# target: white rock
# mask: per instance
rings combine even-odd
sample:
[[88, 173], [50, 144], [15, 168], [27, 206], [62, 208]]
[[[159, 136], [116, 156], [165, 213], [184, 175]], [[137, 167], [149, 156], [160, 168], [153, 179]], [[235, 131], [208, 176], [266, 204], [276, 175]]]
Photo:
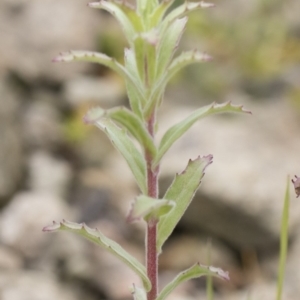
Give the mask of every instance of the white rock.
[[71, 289], [67, 289], [62, 286], [59, 281], [49, 274], [37, 271], [24, 271], [20, 273], [12, 272], [0, 275], [0, 290], [1, 300], [51, 300], [56, 299], [73, 300], [78, 299], [72, 291]]
[[1, 1], [0, 6], [0, 26], [1, 36], [0, 59], [0, 70], [3, 72], [12, 71], [16, 73], [27, 80], [36, 80], [41, 78], [45, 78], [58, 81], [64, 79], [70, 78], [79, 72], [88, 68], [88, 64], [71, 64], [67, 66], [63, 64], [54, 64], [50, 61], [53, 57], [57, 56], [59, 52], [74, 49], [80, 49], [93, 50], [96, 36], [102, 22], [97, 10], [86, 7], [86, 1], [61, 0], [60, 1], [42, 0], [19, 1], [15, 0], [13, 4], [11, 1]]
[[[207, 169], [198, 193], [185, 217], [185, 222], [192, 226], [203, 228], [240, 247], [264, 247], [278, 240], [280, 229], [280, 224], [287, 174], [299, 174], [299, 152], [300, 146], [298, 114], [283, 100], [259, 103], [259, 105], [252, 102], [246, 103], [246, 108], [252, 111], [254, 115], [234, 116], [230, 115], [212, 116], [202, 120], [191, 128], [182, 138], [174, 144], [163, 160], [161, 171], [163, 177], [173, 178], [175, 172], [181, 172], [186, 166], [188, 159], [195, 158], [199, 155], [213, 154], [214, 162]], [[165, 131], [167, 127], [178, 122], [195, 110], [194, 109], [169, 107], [166, 111], [167, 115], [162, 121], [160, 133]], [[291, 233], [300, 223], [300, 204], [298, 200], [290, 216], [290, 225]], [[234, 102], [239, 103], [247, 101], [241, 97]]]
[[53, 104], [44, 102], [39, 100], [29, 105], [29, 106], [22, 116], [23, 129], [24, 139], [26, 144], [31, 147], [37, 147], [47, 149], [51, 148], [61, 142], [63, 138], [63, 130], [62, 126], [60, 122], [60, 114], [55, 108]]
[[54, 158], [50, 154], [45, 151], [35, 151], [29, 159], [29, 188], [37, 192], [47, 193], [58, 196], [65, 197], [67, 194], [72, 177], [72, 171], [70, 165], [66, 161]]
[[86, 103], [95, 103], [95, 105], [101, 105], [101, 107], [112, 107], [120, 104], [121, 100], [125, 97], [125, 88], [123, 83], [116, 77], [108, 77], [99, 78], [84, 76], [86, 77], [77, 77], [67, 82], [66, 83], [64, 92], [66, 100], [75, 108]]
[[41, 254], [43, 247], [47, 241], [47, 235], [41, 230], [45, 226], [51, 224], [53, 220], [58, 220], [70, 217], [70, 213], [62, 199], [51, 194], [38, 192], [24, 192], [16, 195], [11, 201], [3, 210], [0, 216], [0, 238], [3, 243], [16, 249], [25, 256], [33, 258], [34, 257]]

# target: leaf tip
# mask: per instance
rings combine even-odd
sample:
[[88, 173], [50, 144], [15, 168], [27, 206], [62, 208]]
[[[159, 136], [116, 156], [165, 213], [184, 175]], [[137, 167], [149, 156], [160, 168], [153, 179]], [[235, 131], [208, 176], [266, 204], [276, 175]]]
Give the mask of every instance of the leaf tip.
[[51, 232], [56, 230], [60, 228], [61, 224], [55, 221], [54, 220], [52, 225], [48, 225], [42, 228], [42, 231], [45, 232]]
[[86, 124], [92, 124], [96, 122], [98, 120], [104, 115], [104, 111], [103, 109], [99, 107], [95, 107], [95, 108], [90, 109], [83, 118], [83, 122]]
[[133, 222], [138, 221], [138, 218], [134, 217], [134, 206], [136, 202], [136, 198], [133, 202], [132, 200], [132, 203], [131, 203], [129, 211], [127, 215], [126, 220], [129, 223], [135, 223]]
[[199, 266], [203, 268], [205, 268], [210, 272], [214, 273], [215, 274], [220, 278], [227, 281], [231, 281], [230, 280], [229, 272], [227, 271], [225, 271], [220, 268], [215, 267], [213, 266], [209, 266], [203, 265], [199, 263], [198, 264]]
[[206, 1], [201, 1], [200, 3], [200, 7], [203, 8], [209, 8], [217, 6], [213, 3], [205, 2]]
[[89, 7], [93, 8], [97, 8], [99, 6], [100, 2], [101, 1], [97, 2], [90, 2], [86, 5]]
[[292, 179], [291, 182], [293, 183], [295, 192], [296, 193], [296, 197], [297, 199], [300, 195], [300, 176], [299, 178], [296, 174], [295, 177], [294, 175], [295, 179]]

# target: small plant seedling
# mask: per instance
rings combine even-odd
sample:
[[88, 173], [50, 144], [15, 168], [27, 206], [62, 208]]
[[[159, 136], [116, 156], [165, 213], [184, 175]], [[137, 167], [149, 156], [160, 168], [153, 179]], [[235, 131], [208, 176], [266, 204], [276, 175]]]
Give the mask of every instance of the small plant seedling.
[[185, 51], [176, 55], [176, 51], [187, 22], [189, 13], [196, 10], [213, 7], [211, 3], [186, 1], [178, 6], [173, 6], [174, 0], [137, 0], [135, 5], [114, 0], [99, 0], [101, 1], [89, 3], [90, 8], [102, 9], [112, 14], [120, 24], [129, 45], [124, 51], [124, 65], [105, 54], [87, 51], [70, 51], [59, 55], [52, 61], [57, 62], [86, 61], [105, 65], [120, 75], [125, 81], [130, 108], [116, 107], [106, 110], [99, 107], [89, 110], [84, 119], [85, 123], [93, 124], [103, 131], [124, 158], [132, 172], [140, 191], [133, 203], [127, 218], [128, 222], [143, 221], [145, 225], [145, 266], [114, 241], [102, 234], [100, 230], [90, 228], [85, 224], [78, 224], [67, 221], [58, 222], [44, 228], [44, 231], [64, 230], [76, 233], [97, 244], [121, 260], [140, 277], [143, 286], [133, 285], [133, 298], [137, 300], [164, 300], [179, 284], [192, 278], [209, 275], [229, 280], [228, 273], [218, 268], [197, 263], [179, 274], [159, 292], [158, 287], [158, 262], [163, 246], [191, 202], [195, 193], [199, 186], [207, 168], [213, 161], [213, 155], [199, 156], [195, 160], [190, 159], [184, 171], [176, 176], [163, 197], [159, 198], [159, 188], [158, 181], [161, 161], [173, 144], [196, 122], [202, 118], [220, 113], [250, 113], [241, 107], [228, 103], [207, 105], [196, 110], [190, 115], [168, 129], [158, 143], [156, 138], [157, 120], [157, 113], [163, 101], [166, 87], [171, 78], [185, 66], [196, 63], [204, 63], [211, 60], [210, 56], [197, 50]]

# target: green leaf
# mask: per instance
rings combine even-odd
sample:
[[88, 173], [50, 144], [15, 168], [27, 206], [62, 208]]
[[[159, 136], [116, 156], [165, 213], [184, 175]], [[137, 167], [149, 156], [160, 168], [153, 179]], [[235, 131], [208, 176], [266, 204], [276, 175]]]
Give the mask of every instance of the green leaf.
[[209, 8], [214, 6], [214, 4], [205, 2], [204, 1], [196, 2], [191, 2], [185, 1], [183, 4], [177, 7], [170, 11], [168, 15], [166, 15], [166, 16], [161, 24], [162, 30], [168, 26], [168, 24], [176, 19], [180, 18], [184, 16], [185, 16], [192, 11], [193, 11], [204, 8]]
[[179, 71], [183, 68], [191, 64], [198, 63], [206, 62], [211, 60], [213, 58], [212, 57], [205, 53], [195, 50], [191, 50], [193, 51], [186, 51], [182, 53], [173, 60], [167, 71], [165, 76], [160, 84], [165, 84]]
[[107, 111], [107, 115], [113, 120], [117, 122], [126, 128], [132, 135], [132, 136], [136, 138], [144, 148], [150, 152], [152, 156], [155, 156], [157, 151], [152, 138], [146, 128], [144, 123], [131, 111], [124, 107], [117, 107]]
[[181, 19], [175, 19], [162, 34], [159, 38], [158, 49], [158, 54], [156, 62], [156, 76], [159, 77], [163, 73], [170, 62], [177, 48], [186, 24], [188, 19], [185, 17]]
[[110, 68], [115, 71], [119, 74], [124, 77], [125, 73], [124, 67], [115, 60], [115, 59], [108, 56], [102, 53], [95, 52], [89, 51], [75, 50], [77, 51], [71, 50], [73, 51], [63, 52], [58, 55], [58, 56], [53, 59], [53, 62], [62, 62], [81, 61], [97, 63], [101, 64]]
[[289, 238], [288, 231], [289, 216], [290, 196], [290, 179], [288, 175], [287, 180], [286, 189], [285, 193], [284, 204], [282, 214], [281, 226], [280, 243], [280, 254], [278, 271], [277, 292], [276, 300], [281, 300], [284, 280], [285, 270], [286, 261], [288, 248], [288, 236]]
[[152, 90], [147, 104], [144, 109], [144, 116], [147, 118], [151, 113], [156, 105], [159, 104], [159, 100], [163, 94], [167, 84], [172, 77], [180, 70], [184, 67], [190, 64], [204, 62], [211, 60], [210, 56], [204, 53], [197, 51], [188, 51], [184, 52], [174, 59], [166, 71], [162, 73], [160, 79], [158, 79]]
[[155, 9], [149, 18], [150, 20], [149, 25], [152, 27], [157, 27], [160, 23], [164, 15], [168, 9], [174, 2], [176, 0], [163, 0]]
[[156, 199], [145, 195], [141, 195], [136, 198], [136, 199], [132, 205], [127, 220], [130, 222], [141, 220], [142, 218], [146, 220], [153, 218], [157, 220], [161, 218], [164, 215], [168, 214], [175, 204], [172, 200], [160, 199]]
[[128, 62], [134, 65], [134, 71], [141, 82], [144, 82], [145, 78], [144, 64], [145, 60], [145, 41], [142, 36], [141, 34], [138, 34], [135, 39], [134, 42], [134, 50], [131, 50], [132, 53], [126, 53], [126, 55], [132, 55], [130, 56], [129, 57], [130, 61]]
[[97, 107], [89, 110], [84, 117], [83, 120], [86, 124], [93, 124], [104, 116], [106, 115], [106, 111], [103, 109], [99, 107]]
[[109, 119], [100, 119], [93, 123], [103, 131], [104, 131], [118, 151], [122, 154], [130, 168], [136, 180], [138, 185], [142, 192], [142, 193], [147, 194], [146, 175], [146, 162], [144, 158], [135, 146], [132, 140], [130, 139], [125, 130], [120, 128]]
[[210, 266], [205, 266], [198, 263], [196, 264], [190, 268], [182, 272], [169, 283], [160, 293], [156, 299], [157, 300], [163, 300], [180, 284], [191, 279], [196, 278], [200, 278], [198, 277], [209, 275], [217, 277], [224, 280], [229, 280], [229, 277], [228, 272], [226, 272], [218, 268], [217, 268]]
[[158, 224], [157, 243], [157, 250], [160, 254], [162, 247], [164, 243], [171, 234], [184, 213], [191, 202], [195, 193], [201, 182], [202, 177], [204, 176], [204, 172], [207, 166], [212, 163], [213, 155], [209, 155], [201, 158], [200, 156], [194, 160], [190, 160], [185, 170], [180, 174], [176, 174], [175, 178], [163, 198], [169, 200], [169, 199], [174, 201], [176, 205], [169, 213], [161, 218]]
[[[152, 86], [154, 81], [155, 81], [156, 65], [157, 45], [159, 40], [159, 36], [157, 31], [156, 28], [142, 34], [142, 38], [144, 39], [145, 49], [145, 58], [147, 63], [147, 67], [145, 71], [147, 77], [145, 78], [148, 86]], [[145, 60], [143, 63], [144, 67], [145, 65]]]
[[133, 85], [136, 90], [136, 93], [139, 95], [140, 99], [144, 99], [144, 92], [142, 87], [137, 80], [136, 76], [134, 76], [126, 70], [123, 65], [119, 64], [115, 59], [108, 56], [102, 53], [95, 52], [89, 51], [70, 51], [68, 52], [60, 53], [60, 55], [54, 58], [52, 62], [66, 62], [79, 61], [97, 63], [108, 67], [113, 70], [117, 73], [125, 80], [129, 82]]
[[133, 42], [136, 34], [144, 29], [141, 20], [134, 9], [135, 8], [124, 2], [110, 1], [101, 0], [98, 2], [93, 2], [88, 4], [90, 7], [105, 10], [110, 13], [118, 20], [130, 45], [133, 46]]
[[164, 135], [160, 143], [157, 155], [153, 163], [153, 169], [158, 165], [160, 161], [163, 156], [173, 144], [176, 141], [197, 121], [207, 116], [219, 113], [229, 112], [246, 113], [251, 113], [243, 109], [243, 106], [237, 106], [233, 105], [229, 102], [224, 104], [216, 104], [214, 103], [210, 105], [202, 107], [194, 112], [189, 116], [187, 118], [168, 129]]
[[154, 9], [158, 6], [159, 2], [158, 0], [138, 0], [136, 1], [137, 5], [137, 11], [141, 18], [144, 22], [146, 29], [149, 29], [149, 17], [152, 13]]
[[147, 296], [145, 290], [141, 288], [139, 288], [134, 285], [132, 291], [133, 299], [136, 300], [147, 300]]
[[[131, 109], [142, 119], [143, 116], [142, 111], [142, 105], [145, 104], [144, 89], [143, 85], [137, 65], [135, 54], [133, 49], [125, 49], [125, 58], [124, 56], [125, 63], [125, 67], [127, 71], [134, 80], [126, 80], [126, 84], [127, 94], [128, 95]], [[139, 87], [140, 92], [136, 89], [136, 86], [140, 86]]]
[[122, 261], [138, 275], [141, 279], [146, 290], [149, 291], [151, 288], [151, 284], [146, 274], [146, 270], [144, 266], [135, 258], [122, 248], [119, 244], [103, 235], [99, 230], [90, 228], [84, 223], [80, 224], [67, 221], [63, 220], [61, 223], [53, 222], [53, 225], [47, 226], [42, 229], [46, 232], [51, 232], [61, 230], [69, 231], [78, 234], [102, 247], [111, 253]]
[[124, 107], [116, 107], [108, 110], [104, 110], [98, 106], [94, 108], [90, 109], [84, 117], [85, 123], [89, 123], [94, 124], [102, 118], [109, 118], [114, 121], [118, 123], [123, 127], [128, 130], [135, 139], [142, 145], [143, 149], [146, 149], [152, 156], [156, 155], [157, 150], [154, 144], [153, 138], [150, 135], [146, 128], [144, 123], [134, 113], [128, 109]]

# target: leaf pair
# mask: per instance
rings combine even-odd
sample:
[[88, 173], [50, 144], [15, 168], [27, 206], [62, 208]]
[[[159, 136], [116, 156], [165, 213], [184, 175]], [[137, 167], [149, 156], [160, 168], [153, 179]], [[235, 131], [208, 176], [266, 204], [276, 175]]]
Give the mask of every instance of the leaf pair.
[[[145, 266], [141, 264], [138, 260], [131, 255], [117, 243], [103, 235], [99, 230], [90, 228], [85, 223], [79, 224], [63, 220], [63, 221], [59, 223], [53, 222], [53, 225], [47, 226], [42, 229], [46, 232], [61, 231], [68, 231], [80, 235], [89, 240], [95, 243], [108, 251], [122, 261], [140, 277], [143, 283], [144, 289], [133, 287], [133, 297], [137, 300], [146, 300], [146, 295], [145, 291], [149, 291], [151, 288], [151, 284], [149, 279], [146, 274]], [[228, 274], [220, 269], [212, 267], [208, 267], [197, 264], [196, 265], [179, 274], [174, 280], [165, 287], [157, 298], [157, 300], [163, 300], [181, 283], [190, 279], [205, 275], [216, 276], [222, 279], [229, 279]]]
[[[244, 110], [242, 106], [235, 106], [230, 103], [225, 104], [213, 104], [200, 108], [183, 120], [169, 128], [162, 138], [158, 148], [155, 145], [153, 139], [148, 132], [143, 122], [131, 111], [123, 107], [119, 107], [105, 111], [100, 108], [94, 108], [88, 112], [84, 119], [88, 123], [92, 123], [105, 132], [108, 137], [116, 148], [122, 155], [125, 159], [133, 174], [140, 189], [145, 196], [147, 194], [146, 173], [146, 162], [143, 153], [136, 147], [128, 133], [138, 141], [141, 146], [142, 151], [147, 151], [153, 158], [152, 169], [156, 169], [164, 155], [175, 142], [197, 121], [207, 116], [218, 113], [229, 112], [250, 113]], [[167, 198], [170, 201], [175, 199]], [[117, 122], [120, 126], [116, 125]]]

